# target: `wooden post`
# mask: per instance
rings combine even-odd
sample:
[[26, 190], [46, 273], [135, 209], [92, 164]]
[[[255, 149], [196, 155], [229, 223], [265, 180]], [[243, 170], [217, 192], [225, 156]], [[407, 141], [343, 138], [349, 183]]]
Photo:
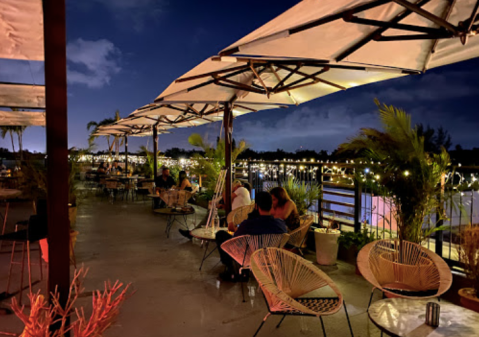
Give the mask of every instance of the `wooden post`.
[[[319, 225], [323, 225], [323, 219], [324, 221], [323, 213], [323, 209], [324, 189], [324, 183], [323, 185], [324, 178], [324, 174], [323, 176], [324, 170], [324, 166], [320, 164], [319, 170], [318, 168], [316, 179], [318, 183], [321, 187], [321, 189], [323, 192], [321, 196], [320, 200], [318, 200], [318, 213], [319, 217], [318, 222]], [[319, 178], [318, 180], [318, 176], [319, 174]]]
[[158, 134], [157, 127], [156, 124], [153, 128], [153, 143], [154, 161], [154, 167], [153, 178], [156, 180], [158, 172], [158, 159], [157, 155], [158, 151]]
[[[445, 210], [444, 205], [445, 180], [445, 173], [443, 173], [441, 177], [441, 183], [440, 181], [441, 189], [439, 194], [437, 197], [439, 200], [440, 205], [436, 211], [436, 227], [443, 226], [444, 222], [442, 218], [444, 214]], [[443, 251], [444, 232], [440, 230], [434, 233], [435, 237], [435, 253], [442, 257]]]
[[70, 263], [69, 248], [70, 232], [68, 209], [69, 186], [68, 181], [69, 176], [68, 153], [67, 104], [66, 53], [65, 0], [44, 0], [43, 4], [44, 22], [45, 77], [46, 95], [46, 137], [47, 159], [47, 187], [48, 191], [47, 204], [49, 256], [48, 281], [48, 293], [58, 290], [60, 296], [59, 300], [62, 307], [66, 304], [69, 293], [70, 279]]
[[233, 121], [231, 107], [231, 103], [227, 102], [224, 106], [224, 120], [225, 146], [225, 167], [227, 171], [226, 173], [225, 186], [225, 212], [227, 216], [231, 210], [232, 205], [231, 201], [232, 189], [232, 127]]
[[354, 183], [354, 231], [358, 234], [361, 230], [361, 210], [362, 192], [362, 188], [361, 183], [357, 180], [355, 178]]
[[125, 134], [125, 174], [129, 173], [128, 172], [128, 138]]

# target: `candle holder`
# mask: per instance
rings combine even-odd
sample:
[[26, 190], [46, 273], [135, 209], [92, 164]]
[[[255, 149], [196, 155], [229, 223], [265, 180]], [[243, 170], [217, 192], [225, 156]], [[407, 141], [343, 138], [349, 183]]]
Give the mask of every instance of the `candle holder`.
[[428, 302], [426, 306], [426, 324], [433, 327], [438, 327], [439, 325], [440, 311], [440, 305], [437, 303], [432, 302]]

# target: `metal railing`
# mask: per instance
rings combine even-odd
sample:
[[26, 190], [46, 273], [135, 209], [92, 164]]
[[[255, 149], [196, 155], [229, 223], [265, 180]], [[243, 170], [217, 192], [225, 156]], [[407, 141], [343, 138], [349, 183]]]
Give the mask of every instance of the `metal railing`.
[[[249, 181], [254, 191], [262, 191], [269, 187], [278, 185], [292, 176], [305, 183], [316, 183], [322, 186], [323, 192], [322, 199], [307, 211], [315, 217], [315, 222], [322, 225], [328, 225], [331, 221], [335, 222], [341, 231], [360, 231], [364, 225], [379, 238], [397, 237], [397, 225], [394, 216], [394, 205], [389, 198], [374, 194], [370, 188], [358, 184], [354, 178], [355, 168], [353, 164], [345, 163], [335, 163], [312, 161], [284, 161], [240, 161], [235, 164], [235, 177]], [[445, 220], [437, 221], [437, 216], [434, 211], [424, 221], [423, 228], [427, 229], [433, 226], [443, 225], [447, 226], [448, 230], [435, 232], [424, 242], [425, 246], [439, 254], [451, 265], [457, 265], [457, 248], [460, 234], [465, 225], [479, 223], [479, 194], [476, 185], [479, 180], [479, 167], [456, 167], [447, 176], [445, 191], [446, 197], [444, 202]]]

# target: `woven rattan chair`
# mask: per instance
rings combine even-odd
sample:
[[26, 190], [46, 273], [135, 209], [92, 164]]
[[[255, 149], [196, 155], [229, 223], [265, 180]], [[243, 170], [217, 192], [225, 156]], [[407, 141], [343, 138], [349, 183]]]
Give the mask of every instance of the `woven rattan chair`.
[[[250, 269], [251, 256], [257, 249], [268, 247], [274, 247], [283, 248], [289, 239], [289, 234], [283, 234], [250, 235], [245, 235], [233, 238], [225, 242], [220, 247], [233, 258], [240, 266], [239, 272], [241, 273], [243, 269]], [[243, 302], [245, 302], [243, 283], [242, 288]]]
[[248, 214], [251, 212], [251, 208], [250, 204], [245, 206], [239, 207], [236, 209], [230, 212], [227, 217], [227, 224], [233, 223], [236, 225], [238, 225], [248, 218]]
[[307, 235], [311, 226], [313, 222], [314, 218], [312, 215], [301, 216], [301, 222], [300, 227], [294, 230], [289, 233], [290, 237], [288, 244], [292, 246], [297, 249], [301, 256], [305, 256], [304, 255], [301, 249], [307, 237]]
[[[287, 315], [311, 316], [320, 318], [323, 333], [326, 337], [322, 316], [332, 315], [338, 312], [343, 304], [351, 335], [354, 336], [342, 294], [332, 280], [323, 272], [304, 259], [295, 254], [282, 249], [274, 248], [264, 248], [256, 251], [251, 258], [251, 269], [263, 293], [269, 311], [254, 335], [256, 336], [270, 315], [284, 315], [277, 327], [278, 328]], [[314, 291], [328, 286], [337, 295], [333, 297], [302, 297]]]
[[396, 297], [414, 299], [425, 299], [438, 297], [446, 292], [450, 287], [452, 283], [452, 275], [449, 267], [442, 258], [430, 250], [418, 244], [406, 241], [401, 242], [397, 239], [385, 239], [372, 242], [367, 245], [359, 252], [357, 261], [359, 269], [362, 275], [373, 287], [368, 307], [369, 308], [375, 289]]

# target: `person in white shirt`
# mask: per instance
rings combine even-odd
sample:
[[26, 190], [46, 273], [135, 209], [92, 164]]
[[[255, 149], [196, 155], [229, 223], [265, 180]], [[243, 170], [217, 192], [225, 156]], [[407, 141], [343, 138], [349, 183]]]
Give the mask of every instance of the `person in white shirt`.
[[239, 182], [238, 186], [233, 190], [232, 197], [232, 210], [234, 210], [240, 207], [250, 205], [251, 201], [250, 192]]
[[[237, 180], [232, 185], [232, 190], [233, 190], [231, 198], [232, 198], [232, 210], [236, 209], [243, 206], [250, 205], [251, 203], [250, 190], [249, 184], [245, 183], [244, 186], [241, 181]], [[200, 222], [194, 229], [199, 228], [206, 226], [208, 219], [209, 212], [207, 212], [204, 218]], [[193, 239], [190, 234], [190, 230], [179, 229], [180, 234], [189, 239]], [[224, 205], [219, 205], [218, 210], [218, 215], [223, 218], [225, 215], [224, 211], [220, 209], [224, 208]], [[223, 191], [223, 201], [225, 197], [225, 193]], [[244, 187], [245, 184], [249, 188]]]

